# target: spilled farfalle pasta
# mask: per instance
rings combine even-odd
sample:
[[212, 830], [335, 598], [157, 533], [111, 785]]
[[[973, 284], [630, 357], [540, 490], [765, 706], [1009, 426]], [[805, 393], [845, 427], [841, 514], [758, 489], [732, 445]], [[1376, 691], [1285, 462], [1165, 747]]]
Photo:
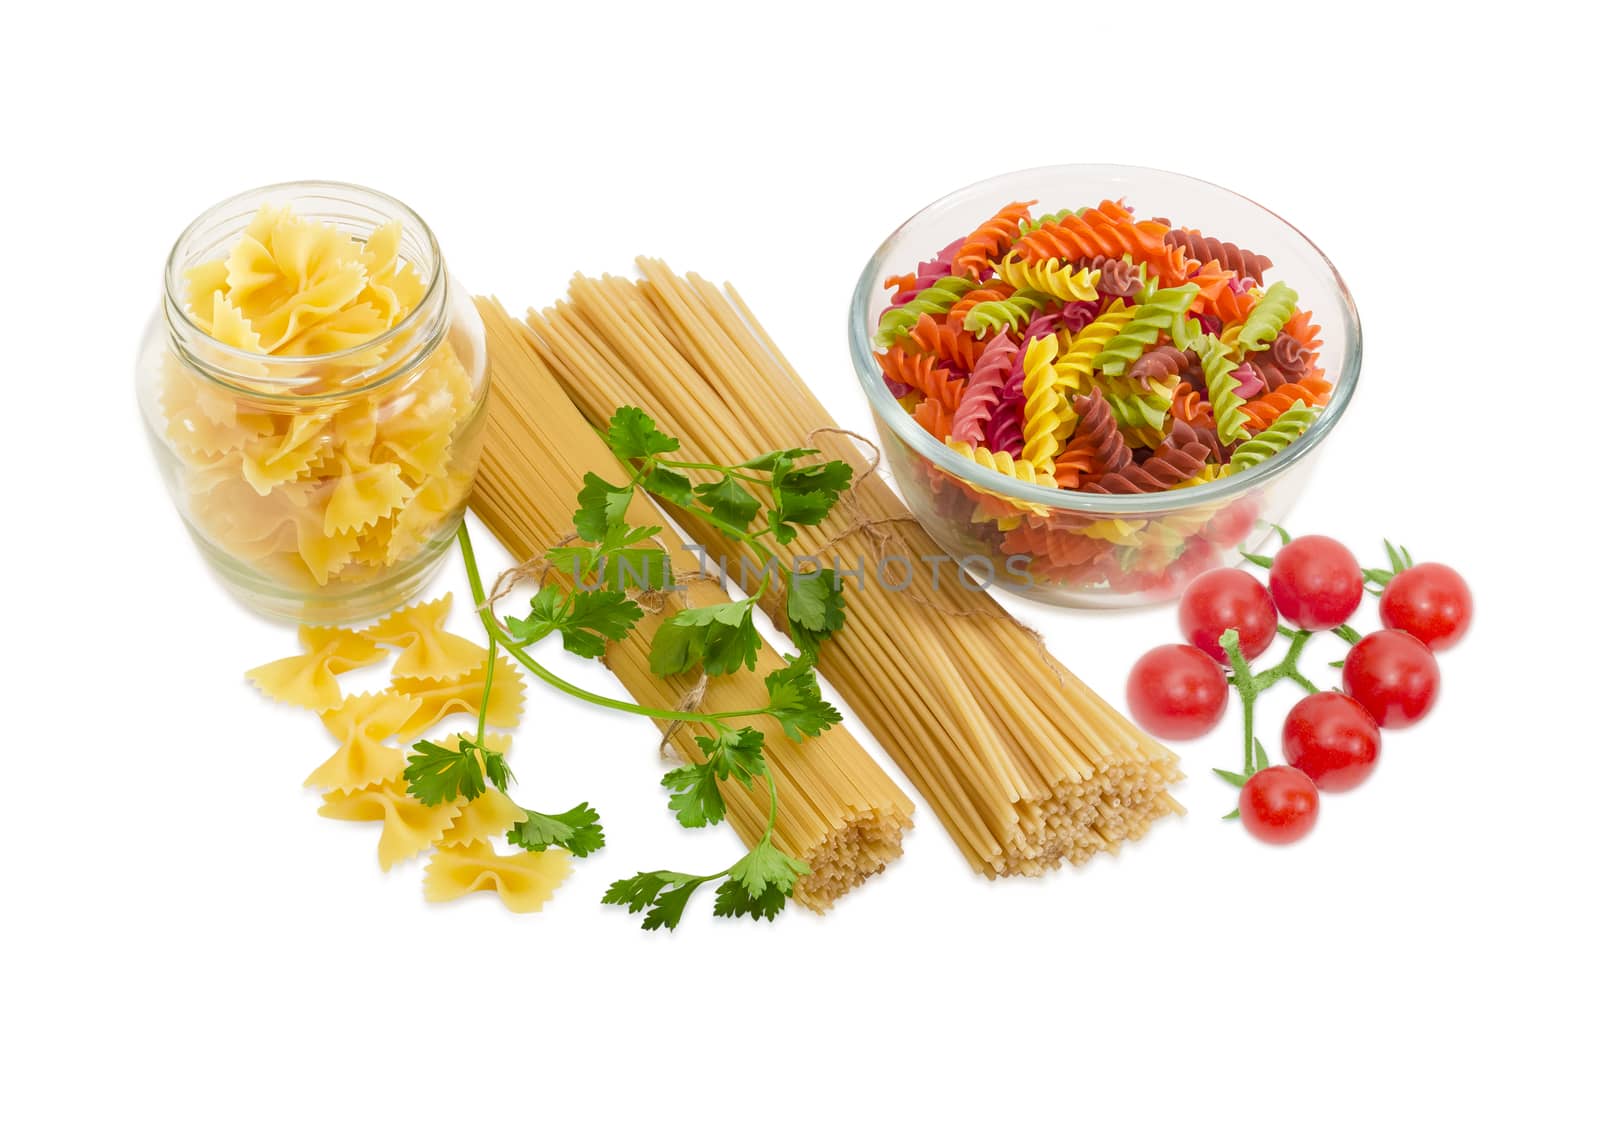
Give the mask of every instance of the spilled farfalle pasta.
[[[891, 393], [927, 432], [984, 467], [1033, 485], [1110, 495], [1160, 493], [1234, 476], [1293, 445], [1327, 403], [1333, 388], [1318, 365], [1319, 331], [1288, 282], [1264, 279], [1273, 266], [1268, 257], [1208, 233], [1136, 217], [1120, 200], [1035, 216], [1032, 202], [1011, 202], [970, 233], [886, 284], [895, 294], [877, 323], [877, 360]], [[929, 466], [927, 485], [945, 514], [985, 524], [994, 551], [1020, 560], [1033, 578], [1128, 592], [1176, 582], [1204, 567], [1214, 551], [1202, 537], [1217, 506], [1178, 509], [1143, 522], [1038, 506], [990, 492]]]
[[[571, 871], [568, 850], [554, 847], [498, 852], [494, 841], [507, 841], [530, 814], [494, 785], [486, 785], [475, 796], [425, 801], [408, 786], [408, 748], [422, 738], [448, 759], [472, 742], [471, 734], [436, 732], [442, 721], [458, 716], [465, 724], [481, 713], [486, 724], [510, 730], [522, 717], [525, 680], [514, 663], [499, 657], [485, 698], [487, 648], [444, 630], [452, 602], [449, 595], [403, 609], [361, 629], [302, 626], [298, 632], [303, 653], [266, 664], [246, 673], [261, 692], [274, 700], [316, 711], [335, 748], [304, 780], [323, 794], [319, 814], [333, 820], [378, 824], [377, 857], [383, 871], [427, 853], [430, 857], [424, 876], [424, 896], [435, 903], [457, 899], [476, 891], [493, 891], [512, 912], [536, 912]], [[378, 665], [388, 665], [389, 682], [382, 690], [342, 694], [339, 676]], [[486, 734], [483, 743], [503, 756], [512, 742], [507, 734]]]

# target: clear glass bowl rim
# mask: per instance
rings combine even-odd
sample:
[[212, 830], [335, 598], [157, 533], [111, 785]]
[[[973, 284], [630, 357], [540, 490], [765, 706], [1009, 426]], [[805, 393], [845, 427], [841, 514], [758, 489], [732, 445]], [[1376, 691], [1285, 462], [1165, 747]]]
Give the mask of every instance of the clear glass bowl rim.
[[[164, 275], [165, 307], [169, 324], [175, 315], [188, 333], [224, 352], [228, 358], [245, 362], [279, 365], [336, 365], [343, 359], [367, 352], [413, 332], [448, 277], [446, 267], [435, 233], [415, 210], [390, 194], [356, 183], [327, 180], [301, 180], [275, 183], [242, 191], [204, 208], [177, 237], [168, 255]], [[302, 356], [286, 356], [252, 352], [217, 341], [195, 323], [183, 304], [175, 302], [182, 290], [184, 268], [180, 261], [189, 242], [201, 227], [218, 214], [256, 198], [264, 198], [279, 194], [292, 197], [367, 195], [383, 205], [403, 226], [417, 233], [430, 254], [432, 271], [421, 300], [398, 324], [370, 340], [335, 352]], [[274, 380], [256, 378], [251, 381], [271, 385]], [[284, 387], [293, 387], [293, 380], [280, 380]]]
[[[1107, 515], [1159, 513], [1231, 499], [1309, 456], [1335, 426], [1355, 391], [1363, 353], [1359, 314], [1341, 275], [1321, 249], [1290, 222], [1255, 201], [1215, 183], [1156, 168], [1106, 164], [1069, 164], [1014, 171], [972, 183], [940, 198], [913, 214], [886, 238], [866, 264], [853, 292], [849, 317], [849, 350], [858, 380], [876, 416], [916, 453], [969, 483], [1002, 496], [1062, 510]], [[1337, 313], [1316, 313], [1325, 325], [1337, 316], [1349, 344], [1328, 405], [1302, 437], [1272, 457], [1240, 473], [1195, 486], [1146, 494], [1100, 494], [1035, 486], [987, 468], [959, 454], [923, 429], [891, 394], [873, 358], [875, 328], [868, 326], [868, 310], [890, 268], [887, 263], [895, 240], [921, 217], [961, 198], [986, 194], [1006, 196], [1006, 184], [1019, 176], [1050, 174], [1064, 176], [1110, 175], [1128, 178], [1157, 177], [1191, 183], [1235, 198], [1271, 216], [1294, 232], [1326, 266], [1341, 305]]]

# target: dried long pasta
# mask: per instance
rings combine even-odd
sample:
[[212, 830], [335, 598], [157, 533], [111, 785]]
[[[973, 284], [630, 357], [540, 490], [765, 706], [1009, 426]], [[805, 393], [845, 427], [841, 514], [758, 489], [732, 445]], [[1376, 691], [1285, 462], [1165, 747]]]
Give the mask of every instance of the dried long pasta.
[[[614, 458], [564, 393], [532, 347], [526, 328], [512, 320], [495, 301], [478, 301], [488, 333], [494, 387], [485, 454], [472, 499], [473, 508], [514, 556], [525, 559], [539, 554], [570, 532], [572, 506], [586, 470], [617, 482], [626, 480]], [[818, 911], [901, 855], [902, 831], [911, 826], [912, 803], [844, 728], [838, 726], [800, 745], [769, 731], [765, 749], [781, 802], [775, 843], [785, 852], [808, 860], [812, 871], [796, 884], [794, 898]], [[680, 703], [694, 688], [693, 675], [658, 677], [649, 667], [649, 646], [657, 625], [672, 614], [671, 606], [662, 615], [647, 615], [627, 638], [610, 646], [604, 661], [641, 702], [665, 707]], [[634, 525], [663, 525], [676, 577], [687, 582], [686, 603], [695, 606], [726, 602], [728, 597], [715, 582], [696, 578], [699, 556], [672, 537], [670, 525], [648, 497], [636, 494], [626, 517]], [[761, 676], [782, 663], [764, 644], [758, 668], [710, 680], [701, 706], [708, 711], [765, 705], [768, 696]], [[766, 788], [744, 789], [731, 780], [722, 786], [730, 822], [748, 845], [758, 840], [766, 827]], [[700, 756], [686, 741], [675, 748], [682, 757]]]
[[[1031, 632], [1009, 618], [988, 595], [958, 586], [948, 559], [915, 523], [893, 522], [891, 550], [904, 552], [911, 583], [901, 592], [872, 585], [849, 591], [847, 625], [821, 648], [820, 668], [924, 795], [974, 868], [988, 875], [1037, 875], [1066, 861], [1078, 863], [1144, 834], [1154, 820], [1181, 810], [1167, 788], [1181, 776], [1174, 755], [1139, 731], [1046, 653]], [[537, 349], [590, 422], [604, 422], [619, 403], [640, 404], [682, 442], [685, 453], [703, 460], [807, 444], [860, 466], [861, 454], [835, 432], [833, 422], [730, 287], [726, 294], [696, 276], [678, 277], [659, 261], [640, 260], [645, 280], [574, 278], [568, 299], [527, 318]], [[845, 567], [874, 564], [883, 549], [885, 525], [861, 525], [862, 520], [904, 518], [904, 506], [874, 472], [858, 480], [853, 496], [857, 517], [843, 509], [787, 547], [792, 554], [838, 557]], [[486, 473], [492, 486], [505, 455], [505, 403], [492, 413]], [[716, 532], [680, 516], [691, 534], [715, 553], [737, 561], [737, 550]], [[782, 625], [782, 599], [769, 591], [762, 605]], [[500, 375], [499, 393], [515, 398], [517, 378]], [[942, 588], [931, 578], [941, 558], [945, 566]]]

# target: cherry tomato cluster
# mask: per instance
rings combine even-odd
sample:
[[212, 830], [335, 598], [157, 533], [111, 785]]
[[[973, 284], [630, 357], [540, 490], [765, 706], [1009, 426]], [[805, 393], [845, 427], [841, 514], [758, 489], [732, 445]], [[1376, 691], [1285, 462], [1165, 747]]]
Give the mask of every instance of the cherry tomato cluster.
[[[1269, 571], [1266, 585], [1242, 568], [1216, 568], [1197, 577], [1184, 592], [1177, 611], [1185, 643], [1156, 647], [1137, 660], [1128, 679], [1127, 698], [1132, 716], [1151, 733], [1176, 741], [1199, 737], [1214, 728], [1226, 712], [1229, 686], [1239, 694], [1245, 715], [1244, 772], [1215, 771], [1241, 791], [1236, 815], [1250, 834], [1268, 843], [1283, 844], [1301, 839], [1315, 825], [1321, 791], [1340, 792], [1361, 784], [1374, 770], [1381, 748], [1380, 728], [1397, 729], [1419, 722], [1436, 702], [1441, 677], [1434, 653], [1459, 643], [1472, 618], [1472, 598], [1465, 580], [1449, 566], [1433, 563], [1415, 564], [1407, 550], [1385, 543], [1391, 565], [1386, 569], [1364, 569], [1345, 545], [1322, 535], [1292, 539], [1279, 528], [1284, 544], [1273, 558], [1246, 554], [1249, 561]], [[1266, 688], [1287, 678], [1308, 692], [1290, 711], [1281, 730], [1285, 765], [1271, 765], [1254, 731], [1254, 701]], [[1321, 690], [1299, 670], [1299, 656], [1313, 633], [1331, 630], [1353, 646], [1340, 664], [1343, 691]], [[1378, 595], [1382, 630], [1362, 636], [1348, 625], [1368, 591]], [[1250, 666], [1280, 634], [1289, 639], [1289, 650], [1278, 664], [1257, 672]]]

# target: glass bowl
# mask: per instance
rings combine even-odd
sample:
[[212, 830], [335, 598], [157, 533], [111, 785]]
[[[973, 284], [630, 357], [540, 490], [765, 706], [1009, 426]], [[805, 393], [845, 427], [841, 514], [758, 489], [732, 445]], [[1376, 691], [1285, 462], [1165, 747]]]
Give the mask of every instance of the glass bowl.
[[[1265, 539], [1297, 500], [1325, 438], [1333, 431], [1355, 391], [1363, 347], [1356, 307], [1336, 269], [1312, 242], [1281, 217], [1239, 194], [1201, 180], [1154, 169], [1108, 165], [1066, 165], [1012, 172], [962, 188], [922, 209], [893, 232], [868, 261], [852, 296], [849, 329], [851, 358], [872, 410], [884, 453], [911, 511], [940, 545], [976, 580], [1045, 603], [1082, 608], [1129, 608], [1157, 603], [1175, 596], [1189, 579], [1212, 567], [1235, 563]], [[1303, 436], [1260, 464], [1214, 481], [1154, 493], [1100, 494], [1031, 484], [980, 465], [928, 433], [896, 399], [874, 357], [874, 334], [892, 296], [882, 285], [888, 275], [908, 272], [1012, 201], [1038, 200], [1038, 212], [1095, 204], [1122, 198], [1139, 218], [1161, 218], [1272, 258], [1268, 279], [1289, 282], [1322, 331], [1318, 364], [1332, 385], [1327, 404]]]

